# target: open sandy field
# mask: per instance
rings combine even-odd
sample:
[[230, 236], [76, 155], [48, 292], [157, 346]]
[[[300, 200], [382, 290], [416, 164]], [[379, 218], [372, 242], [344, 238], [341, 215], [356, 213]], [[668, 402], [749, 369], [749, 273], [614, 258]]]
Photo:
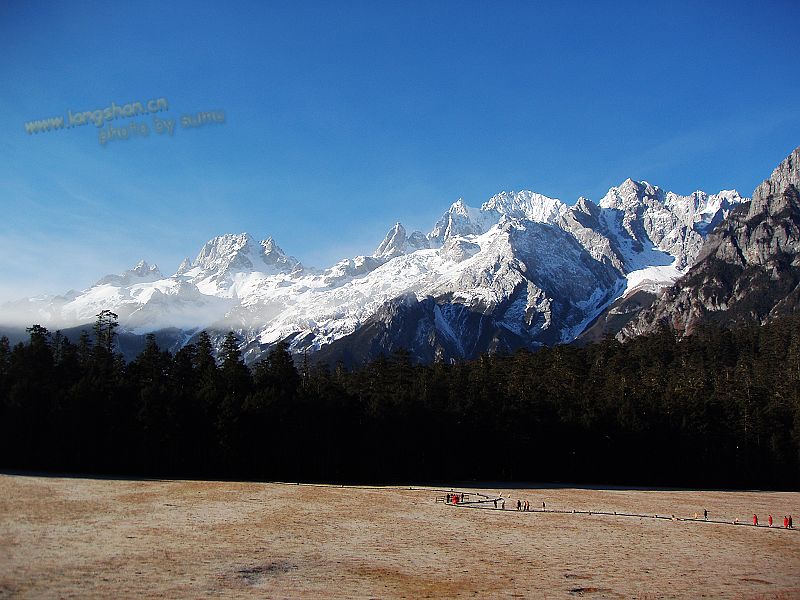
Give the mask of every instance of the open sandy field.
[[[654, 514], [690, 518], [707, 507], [711, 519], [751, 521], [754, 511], [764, 523], [770, 511], [780, 527], [784, 514], [800, 515], [800, 493], [554, 489], [465, 489], [473, 500], [500, 492], [507, 498], [505, 511], [493, 509], [492, 503], [454, 507], [435, 502], [440, 490], [421, 488], [365, 488], [279, 484], [178, 481], [130, 481], [4, 476], [0, 476], [0, 598], [122, 598], [145, 597], [172, 598], [588, 598], [800, 598], [800, 530], [652, 518]], [[516, 499], [528, 499], [532, 507], [571, 512], [516, 512]], [[652, 515], [643, 517], [588, 514], [588, 510]]]

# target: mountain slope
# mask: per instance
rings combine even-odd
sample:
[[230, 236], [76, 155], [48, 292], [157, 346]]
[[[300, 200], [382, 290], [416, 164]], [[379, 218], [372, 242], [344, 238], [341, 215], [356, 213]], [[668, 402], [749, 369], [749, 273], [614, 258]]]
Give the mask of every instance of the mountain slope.
[[727, 326], [745, 322], [764, 323], [780, 315], [796, 312], [800, 304], [800, 148], [796, 148], [754, 192], [751, 202], [738, 207], [708, 237], [691, 269], [648, 308], [628, 323], [620, 333], [620, 339], [626, 339], [651, 332], [665, 324], [681, 335], [691, 334], [697, 327], [709, 323]]

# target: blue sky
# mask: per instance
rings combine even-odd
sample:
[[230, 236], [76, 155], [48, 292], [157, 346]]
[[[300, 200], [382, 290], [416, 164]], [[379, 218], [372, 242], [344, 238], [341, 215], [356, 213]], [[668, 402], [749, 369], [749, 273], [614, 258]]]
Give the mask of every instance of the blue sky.
[[[394, 221], [426, 231], [458, 196], [475, 207], [500, 190], [529, 189], [573, 203], [581, 194], [598, 201], [608, 188], [631, 176], [680, 193], [736, 188], [747, 196], [800, 141], [800, 99], [795, 28], [800, 19], [798, 2], [543, 3], [533, 2], [291, 2], [211, 3], [191, 3], [0, 2], [0, 256], [0, 300], [84, 288], [106, 273], [123, 271], [144, 257], [170, 275], [184, 256], [193, 257], [205, 240], [222, 233], [247, 231], [260, 239], [271, 235], [285, 251], [314, 266], [327, 266], [343, 257], [372, 252]], [[120, 128], [132, 121], [150, 125], [149, 136], [100, 143], [95, 125], [29, 135], [24, 122], [159, 97], [168, 98], [170, 110], [157, 116], [176, 119], [202, 111], [223, 109], [226, 122], [156, 135], [149, 115], [107, 123]]]

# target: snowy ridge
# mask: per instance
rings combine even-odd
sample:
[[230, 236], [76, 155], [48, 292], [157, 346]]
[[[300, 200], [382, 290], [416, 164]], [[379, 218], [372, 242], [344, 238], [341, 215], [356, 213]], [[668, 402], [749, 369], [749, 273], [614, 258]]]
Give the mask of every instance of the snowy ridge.
[[[469, 332], [476, 344], [495, 349], [505, 343], [532, 346], [573, 340], [594, 317], [618, 297], [642, 286], [652, 289], [671, 283], [693, 263], [705, 235], [736, 205], [744, 201], [735, 191], [679, 196], [648, 183], [628, 180], [610, 190], [597, 205], [582, 197], [572, 206], [533, 192], [501, 192], [476, 209], [460, 199], [453, 203], [427, 234], [416, 230], [409, 235], [401, 223], [394, 224], [372, 255], [344, 259], [324, 271], [308, 270], [269, 238], [259, 242], [247, 233], [222, 235], [206, 242], [192, 261], [186, 259], [170, 278], [143, 261], [120, 275], [108, 275], [83, 292], [57, 297], [32, 299], [6, 306], [5, 315], [15, 314], [21, 323], [39, 322], [51, 328], [90, 323], [101, 309], [111, 309], [120, 315], [121, 328], [138, 334], [173, 326], [189, 332], [204, 328], [222, 331], [237, 330], [252, 359], [279, 340], [288, 339], [295, 351], [315, 351], [355, 333], [391, 301], [435, 301], [428, 332], [417, 331], [416, 343], [446, 343], [448, 350], [438, 349], [436, 355], [456, 359], [467, 355], [464, 327], [494, 327], [495, 334]], [[391, 335], [392, 323], [384, 323], [385, 335]]]
[[558, 199], [554, 199], [529, 191], [519, 192], [502, 192], [494, 196], [481, 206], [481, 212], [494, 213], [512, 218], [525, 219], [537, 222], [548, 223], [553, 223], [568, 210], [567, 206]]

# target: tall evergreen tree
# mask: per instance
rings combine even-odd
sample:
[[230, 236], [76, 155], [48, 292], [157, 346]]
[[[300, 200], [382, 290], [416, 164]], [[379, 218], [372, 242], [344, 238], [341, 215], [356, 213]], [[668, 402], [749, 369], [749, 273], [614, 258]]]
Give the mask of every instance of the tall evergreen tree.
[[95, 323], [93, 327], [95, 335], [95, 340], [97, 345], [103, 348], [109, 353], [113, 352], [113, 347], [116, 336], [116, 330], [119, 325], [118, 320], [118, 315], [109, 310], [102, 310], [97, 316]]
[[217, 424], [220, 446], [226, 463], [233, 469], [240, 468], [235, 462], [241, 458], [242, 446], [242, 439], [240, 427], [240, 421], [245, 405], [247, 396], [251, 389], [251, 375], [249, 370], [243, 362], [235, 334], [231, 331], [226, 336], [222, 344], [220, 351], [221, 362], [219, 371], [222, 384], [222, 397], [217, 420]]

